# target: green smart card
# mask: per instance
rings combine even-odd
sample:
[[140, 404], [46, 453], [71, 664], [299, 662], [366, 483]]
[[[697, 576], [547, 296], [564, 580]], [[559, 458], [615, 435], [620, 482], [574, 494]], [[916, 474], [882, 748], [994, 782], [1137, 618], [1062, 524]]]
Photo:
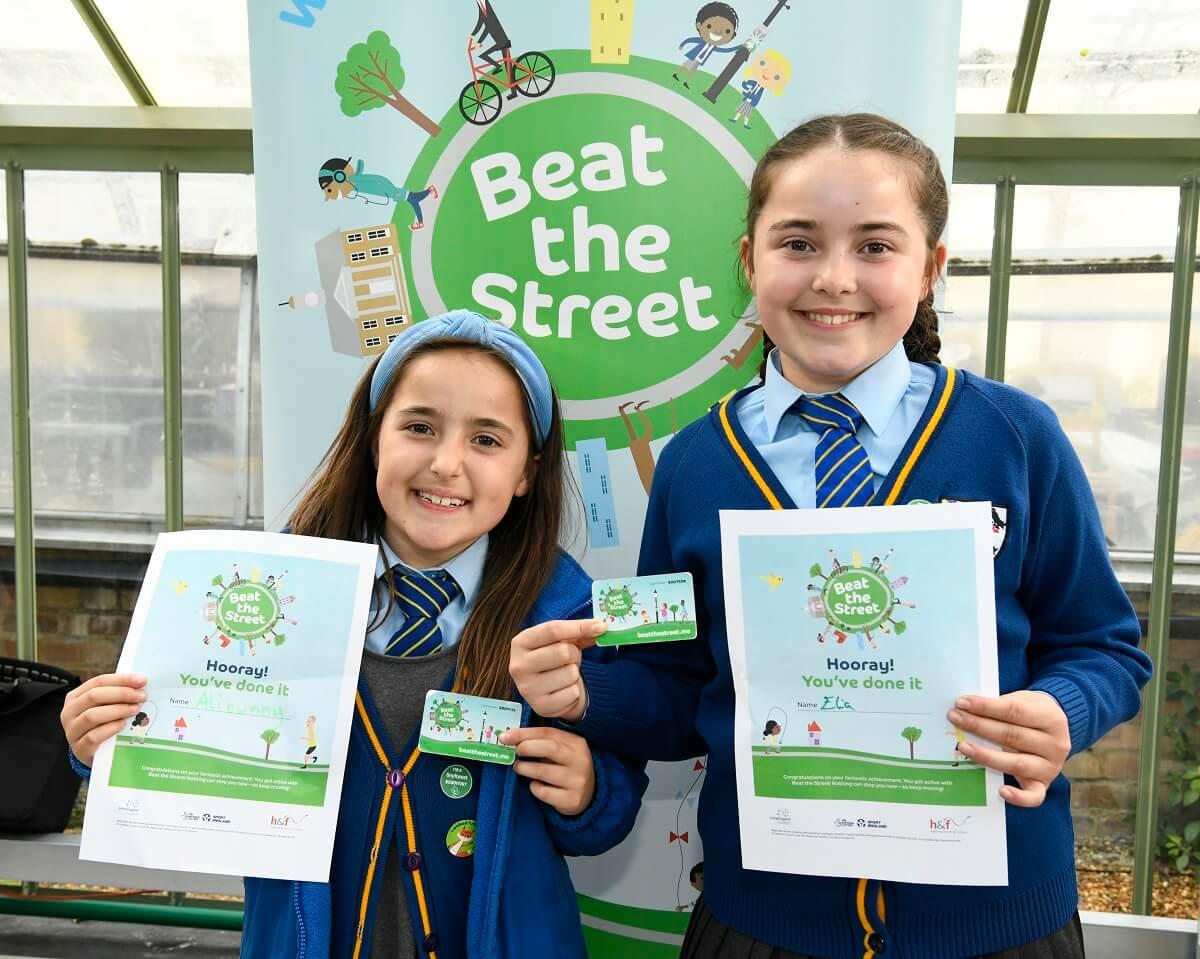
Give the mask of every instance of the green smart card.
[[521, 726], [521, 706], [514, 702], [436, 690], [427, 692], [418, 746], [423, 752], [450, 757], [510, 765], [515, 761], [516, 750], [499, 742], [500, 733]]
[[688, 640], [697, 638], [693, 581], [689, 572], [594, 581], [592, 588], [593, 607], [596, 618], [606, 622], [607, 631], [596, 639], [599, 645], [610, 646]]

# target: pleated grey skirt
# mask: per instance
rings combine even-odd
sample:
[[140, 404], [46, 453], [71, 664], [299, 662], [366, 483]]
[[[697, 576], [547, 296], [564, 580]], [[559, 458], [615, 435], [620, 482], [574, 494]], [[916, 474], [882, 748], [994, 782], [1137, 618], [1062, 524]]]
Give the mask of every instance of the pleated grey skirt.
[[[697, 903], [690, 920], [679, 959], [858, 959], [858, 957], [816, 957], [791, 952], [754, 939], [724, 925], [710, 912], [701, 898]], [[1077, 912], [1063, 927], [1038, 940], [1013, 948], [979, 957], [946, 957], [946, 959], [1084, 959], [1084, 948], [1080, 920]]]

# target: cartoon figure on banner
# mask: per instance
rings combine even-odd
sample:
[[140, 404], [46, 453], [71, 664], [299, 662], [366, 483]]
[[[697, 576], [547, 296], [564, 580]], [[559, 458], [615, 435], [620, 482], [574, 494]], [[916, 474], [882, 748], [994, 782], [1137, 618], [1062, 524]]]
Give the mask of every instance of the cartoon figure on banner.
[[325, 161], [318, 175], [318, 182], [323, 191], [327, 202], [341, 198], [358, 199], [369, 205], [385, 205], [392, 203], [407, 202], [415, 214], [415, 222], [409, 225], [411, 230], [421, 229], [425, 224], [421, 204], [428, 197], [439, 198], [437, 185], [429, 185], [422, 190], [414, 191], [397, 187], [386, 176], [364, 173], [364, 162], [361, 158], [351, 167], [351, 158], [344, 159], [335, 157]]
[[335, 91], [339, 96], [342, 113], [348, 117], [356, 117], [367, 111], [388, 105], [416, 124], [432, 137], [439, 136], [441, 127], [400, 93], [405, 77], [399, 51], [394, 47], [387, 33], [377, 30], [369, 34], [366, 41], [351, 46], [342, 62], [338, 64], [334, 84]]
[[703, 95], [711, 103], [716, 104], [721, 93], [730, 83], [738, 71], [750, 58], [753, 51], [763, 44], [768, 34], [770, 26], [781, 11], [790, 8], [789, 0], [775, 0], [774, 7], [761, 24], [754, 29], [746, 40], [729, 59], [720, 74]]
[[[722, 47], [716, 44], [727, 43], [734, 38], [738, 24], [738, 14], [729, 4], [718, 2], [711, 2], [703, 5], [697, 13], [695, 24], [696, 36], [688, 37], [681, 41], [678, 48], [685, 52], [686, 58], [672, 75], [675, 80], [682, 80], [684, 86], [690, 89], [689, 81], [699, 67], [705, 65], [713, 53], [730, 53], [739, 49], [738, 45]], [[684, 77], [680, 77], [680, 72], [684, 72]]]
[[675, 816], [674, 828], [669, 831], [668, 845], [677, 844], [680, 858], [680, 868], [676, 886], [676, 899], [675, 912], [691, 911], [695, 903], [697, 897], [688, 897], [686, 902], [683, 883], [684, 875], [687, 874], [689, 885], [699, 893], [703, 892], [703, 861], [698, 861], [688, 868], [685, 847], [690, 851], [690, 832], [683, 829], [682, 818], [685, 809], [693, 807], [697, 800], [697, 791], [706, 772], [707, 762], [706, 758], [696, 760], [693, 767], [694, 777], [687, 790], [678, 792], [676, 798], [680, 801]]
[[823, 581], [822, 585], [809, 584], [808, 589], [819, 594], [808, 599], [808, 608], [811, 615], [828, 624], [818, 636], [818, 642], [825, 643], [832, 635], [840, 646], [852, 632], [859, 635], [861, 649], [863, 640], [873, 648], [877, 648], [873, 634], [876, 631], [901, 635], [907, 630], [906, 621], [893, 619], [896, 607], [916, 608], [915, 604], [897, 598], [895, 590], [907, 583], [907, 576], [890, 582], [884, 574], [887, 568], [883, 563], [893, 553], [890, 549], [884, 558], [874, 557], [870, 566], [863, 566], [860, 554], [854, 551], [850, 567], [842, 565], [831, 549], [832, 571], [827, 576], [819, 563], [814, 563], [809, 570], [810, 575]]
[[201, 616], [205, 622], [215, 624], [215, 628], [203, 636], [203, 644], [211, 645], [213, 638], [218, 639], [221, 650], [229, 647], [233, 640], [238, 640], [241, 653], [243, 643], [248, 647], [250, 656], [256, 655], [255, 641], [262, 639], [269, 645], [282, 646], [286, 641], [287, 635], [277, 630], [282, 623], [297, 625], [299, 621], [285, 617], [283, 606], [292, 604], [295, 596], [282, 597], [278, 596], [278, 587], [286, 573], [268, 576], [266, 582], [260, 582], [261, 574], [258, 569], [253, 570], [250, 580], [243, 580], [235, 562], [230, 586], [226, 586], [221, 575], [214, 576], [211, 583], [214, 589], [207, 592]]
[[[467, 57], [472, 79], [460, 90], [459, 109], [465, 121], [475, 125], [488, 125], [500, 115], [503, 99], [514, 100], [518, 94], [537, 99], [550, 91], [556, 76], [556, 67], [548, 55], [539, 51], [527, 51], [514, 58], [511, 52], [511, 44], [488, 0], [478, 0], [480, 15], [476, 25], [467, 39]], [[504, 99], [500, 93], [500, 86], [509, 91]], [[491, 47], [483, 47], [486, 39], [493, 40]], [[496, 53], [502, 53], [502, 61], [495, 58]], [[477, 60], [475, 50], [482, 50]]]
[[758, 105], [764, 92], [768, 90], [777, 96], [781, 95], [790, 78], [791, 68], [787, 59], [777, 51], [766, 51], [761, 55], [746, 69], [741, 89], [743, 93], [742, 99], [729, 122], [736, 122], [740, 117], [746, 129], [750, 128], [750, 118], [753, 111]]

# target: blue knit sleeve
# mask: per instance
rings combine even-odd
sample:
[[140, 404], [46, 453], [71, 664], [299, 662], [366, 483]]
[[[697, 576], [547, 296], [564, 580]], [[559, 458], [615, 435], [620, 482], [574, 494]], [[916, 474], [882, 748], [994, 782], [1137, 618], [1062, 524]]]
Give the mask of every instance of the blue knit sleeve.
[[[622, 647], [613, 661], [602, 663], [586, 660], [580, 665], [589, 696], [586, 713], [575, 729], [600, 748], [649, 760], [681, 760], [707, 754], [707, 746], [694, 728], [701, 692], [716, 671], [708, 644], [703, 638], [696, 640]], [[680, 434], [662, 451], [654, 475], [645, 522], [638, 571], [642, 575], [680, 571], [671, 548], [671, 502], [676, 473], [687, 452], [689, 439], [696, 433]], [[700, 637], [707, 636], [704, 605], [697, 603], [697, 623]]]
[[91, 768], [83, 763], [68, 746], [68, 758], [70, 766], [74, 772], [86, 781], [90, 781]]
[[565, 816], [547, 805], [543, 804], [548, 833], [556, 846], [564, 855], [581, 856], [601, 854], [611, 849], [625, 839], [634, 825], [648, 781], [643, 769], [644, 762], [628, 759], [606, 751], [592, 750], [592, 757], [595, 774], [595, 792], [591, 803], [585, 811], [575, 816]]
[[1098, 510], [1083, 468], [1053, 412], [1039, 402], [1024, 437], [1028, 454], [1030, 530], [1022, 579], [1022, 601], [1030, 620], [1031, 632], [1027, 653], [1031, 679], [1029, 688], [1047, 693], [1056, 699], [1068, 718], [1072, 754], [1088, 748], [1115, 726], [1135, 716], [1140, 708], [1140, 691], [1150, 677], [1151, 660], [1139, 647], [1141, 631], [1134, 609], [1112, 568]]

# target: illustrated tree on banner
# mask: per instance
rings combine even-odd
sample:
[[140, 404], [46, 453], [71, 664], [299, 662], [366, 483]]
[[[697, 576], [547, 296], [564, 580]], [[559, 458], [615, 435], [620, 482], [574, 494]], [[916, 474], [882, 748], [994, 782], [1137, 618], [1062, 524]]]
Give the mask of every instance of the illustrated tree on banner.
[[438, 137], [442, 128], [400, 93], [406, 79], [399, 54], [385, 31], [373, 31], [364, 43], [358, 43], [351, 46], [344, 60], [338, 66], [334, 88], [341, 98], [340, 107], [346, 116], [355, 117], [368, 110], [376, 109], [385, 105], [391, 106], [424, 130], [432, 137]]

